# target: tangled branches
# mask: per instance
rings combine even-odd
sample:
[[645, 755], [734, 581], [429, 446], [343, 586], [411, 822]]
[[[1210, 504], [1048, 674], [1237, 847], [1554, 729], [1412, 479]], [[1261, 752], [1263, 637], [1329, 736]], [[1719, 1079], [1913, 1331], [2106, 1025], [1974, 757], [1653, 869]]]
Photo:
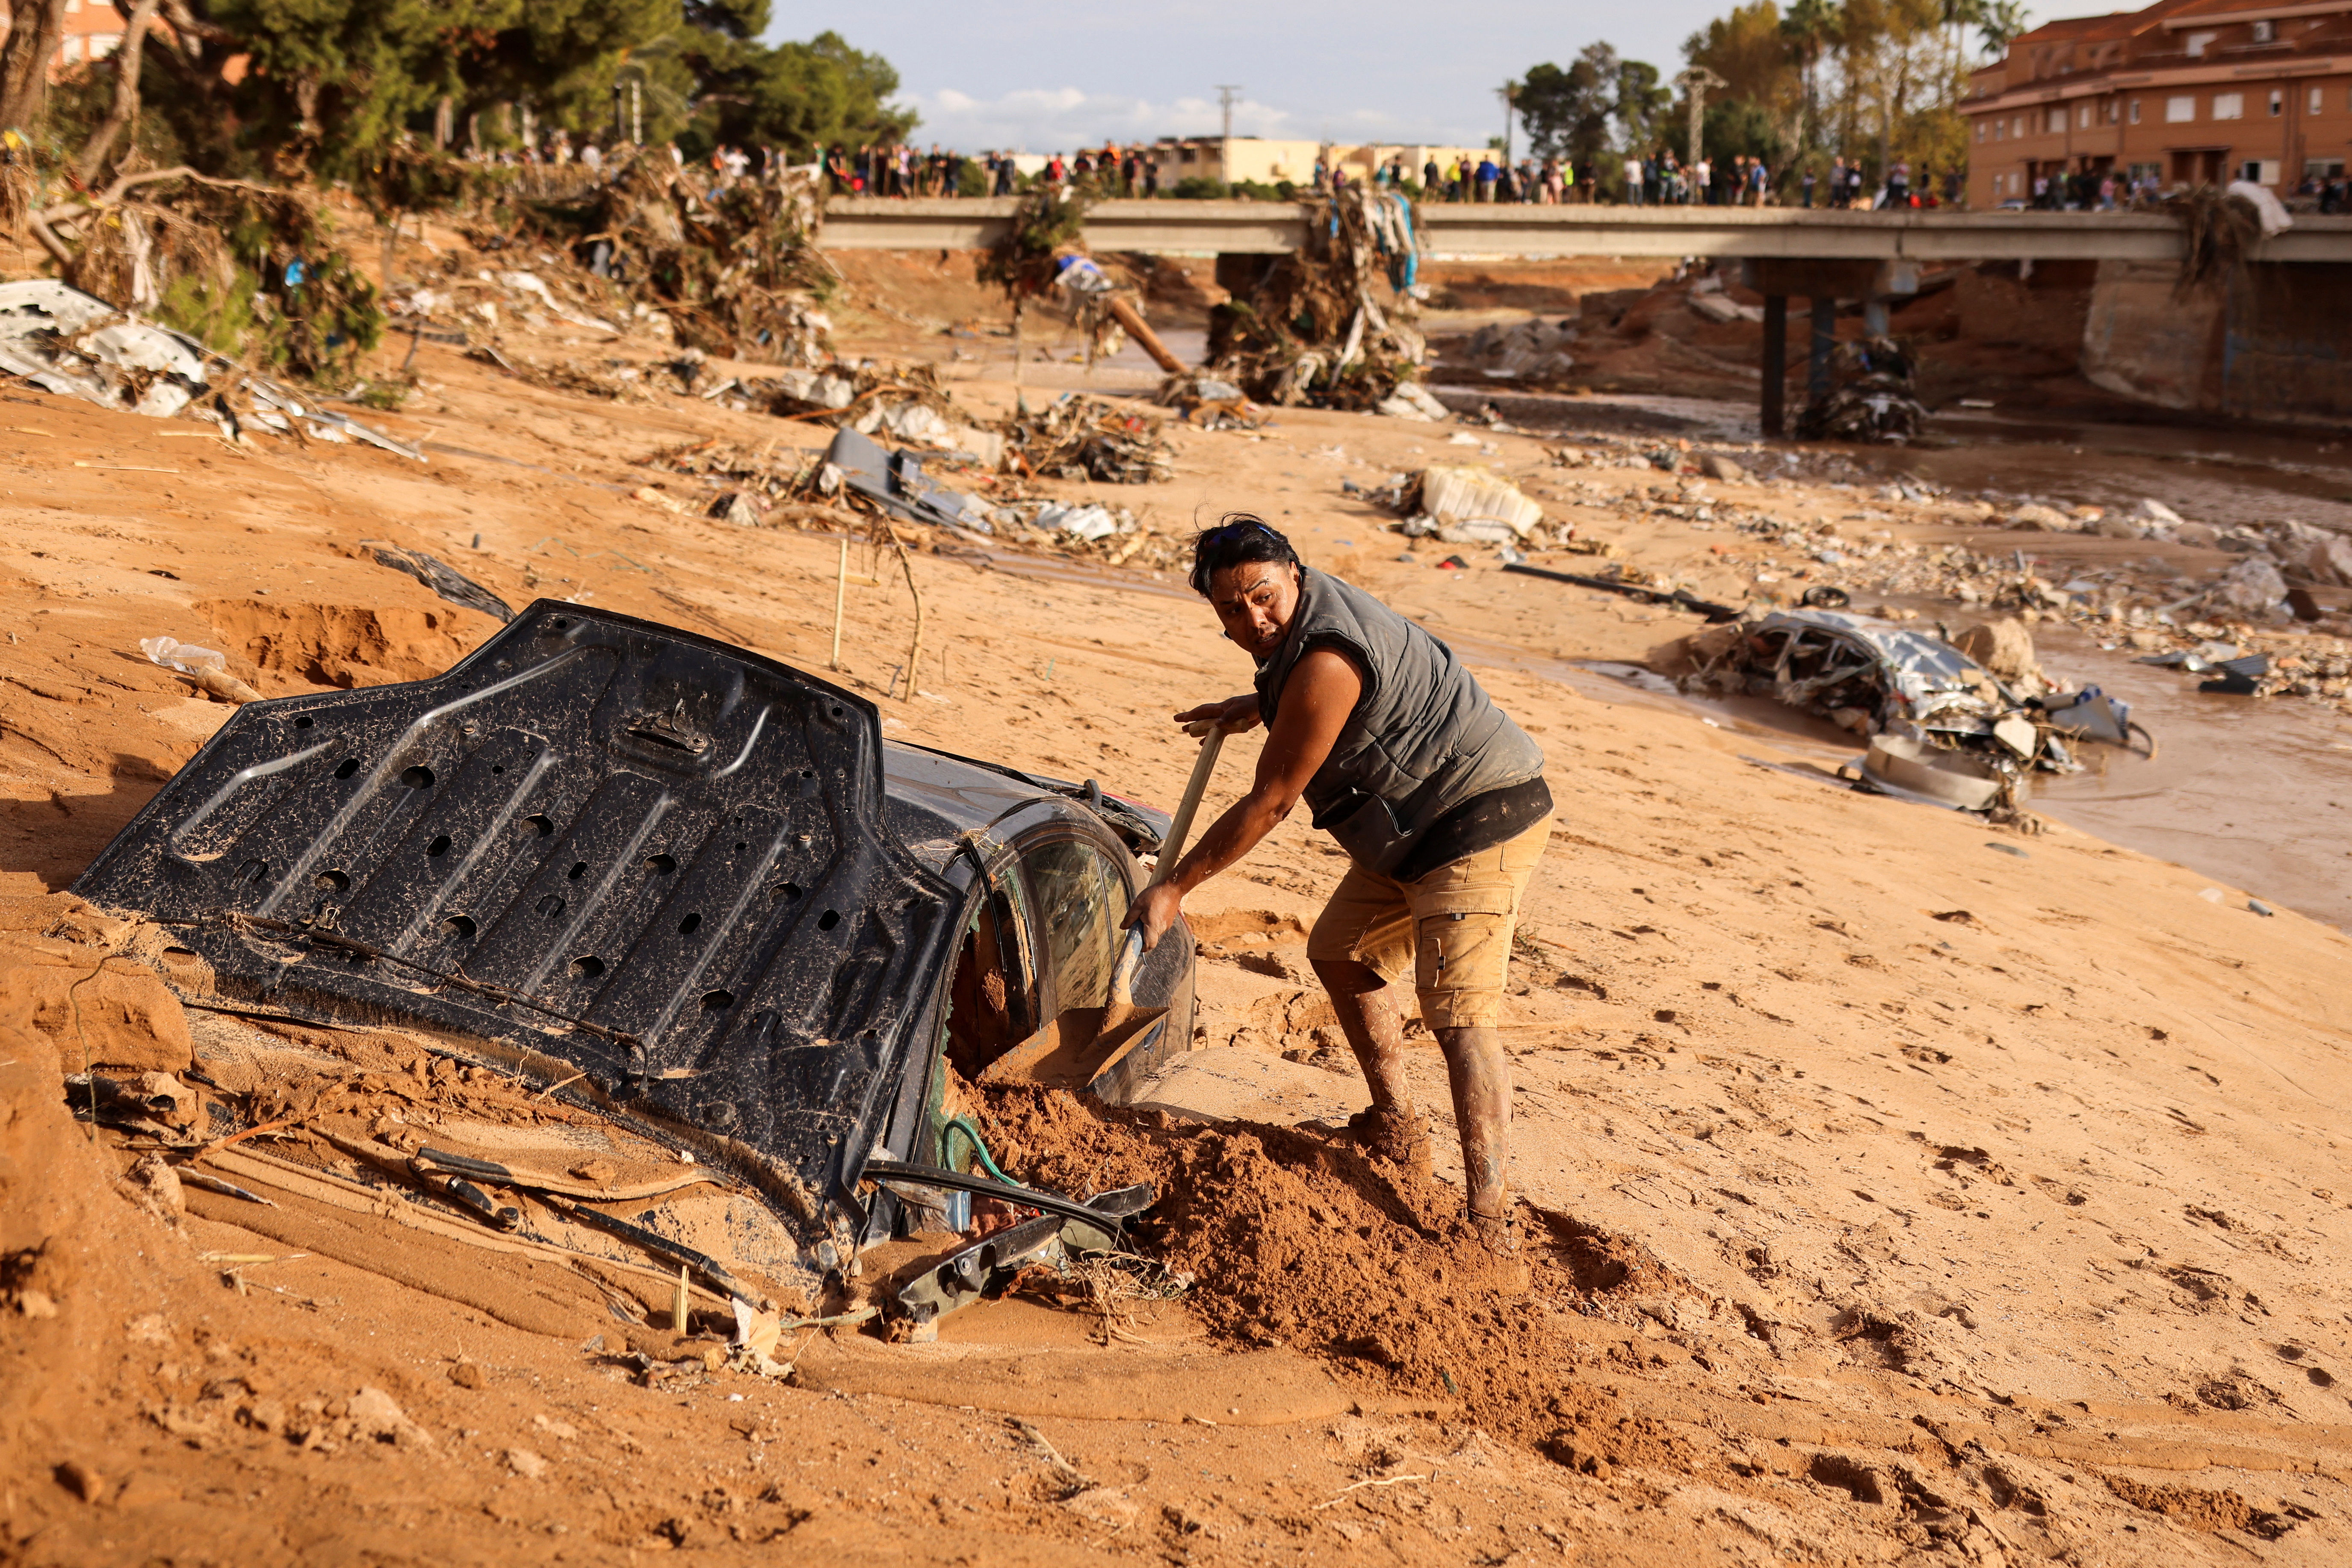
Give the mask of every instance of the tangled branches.
[[380, 342], [384, 321], [376, 289], [341, 247], [318, 201], [305, 191], [210, 178], [183, 167], [121, 176], [102, 193], [28, 213], [27, 225], [72, 284], [121, 307], [145, 311], [226, 354], [272, 373], [319, 383], [345, 379], [358, 356]]
[[2254, 204], [2244, 196], [2227, 194], [2212, 185], [2198, 185], [2167, 199], [2164, 205], [2184, 227], [2184, 251], [2181, 270], [2175, 287], [2175, 298], [2184, 298], [2198, 289], [2220, 284], [2252, 251], [2263, 237], [2261, 215]]
[[[1354, 185], [1335, 195], [1304, 198], [1308, 243], [1275, 265], [1250, 296], [1218, 307], [1212, 316], [1208, 368], [1231, 378], [1256, 401], [1360, 410], [1371, 408], [1391, 395], [1425, 359], [1424, 339], [1411, 323], [1418, 252], [1410, 203]], [[1386, 280], [1394, 291], [1385, 310], [1372, 294], [1375, 280]]]
[[1021, 199], [1007, 231], [980, 258], [975, 269], [978, 281], [995, 284], [1015, 301], [1044, 295], [1057, 279], [1061, 254], [1077, 245], [1093, 198], [1076, 187], [1040, 186]]
[[822, 218], [815, 182], [800, 172], [787, 172], [781, 184], [740, 180], [707, 195], [663, 158], [640, 155], [621, 165], [610, 178], [573, 199], [523, 201], [524, 224], [549, 240], [565, 245], [591, 270], [620, 279], [630, 293], [667, 314], [682, 342], [709, 353], [766, 363], [814, 366], [826, 363], [828, 324], [810, 299], [837, 277], [813, 242]]

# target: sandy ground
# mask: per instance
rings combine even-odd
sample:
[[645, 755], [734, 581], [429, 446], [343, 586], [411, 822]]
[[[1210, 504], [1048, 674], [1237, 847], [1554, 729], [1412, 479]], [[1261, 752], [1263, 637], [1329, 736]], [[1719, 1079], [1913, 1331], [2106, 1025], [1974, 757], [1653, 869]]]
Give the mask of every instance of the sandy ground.
[[[215, 1199], [159, 1215], [64, 1111], [58, 1074], [188, 1027], [172, 998], [59, 890], [227, 713], [137, 654], [158, 633], [219, 647], [266, 694], [407, 679], [440, 668], [491, 628], [369, 557], [366, 540], [429, 550], [515, 602], [556, 595], [685, 626], [821, 670], [836, 545], [823, 535], [739, 528], [636, 500], [646, 455], [707, 436], [817, 447], [824, 432], [677, 399], [618, 405], [538, 391], [427, 342], [423, 392], [384, 426], [437, 447], [425, 465], [360, 447], [232, 450], [174, 425], [1, 391], [0, 974], [0, 1541], [10, 1562], [623, 1562], [650, 1550], [867, 1561], [1802, 1563], [2341, 1563], [2352, 1550], [2346, 1078], [2352, 941], [2289, 910], [2262, 919], [2238, 889], [2060, 827], [2032, 837], [1836, 787], [1801, 749], [1545, 673], [1541, 658], [1641, 660], [1696, 620], [1410, 551], [1341, 483], [1454, 456], [1447, 430], [1299, 412], [1255, 435], [1179, 433], [1176, 479], [1148, 489], [1055, 486], [1139, 508], [1164, 532], [1245, 506], [1292, 531], [1305, 553], [1450, 636], [1549, 752], [1558, 820], [1524, 915], [1507, 1011], [1532, 1273], [1521, 1283], [1467, 1262], [1448, 1242], [1454, 1162], [1425, 1184], [1349, 1155], [1312, 1129], [1363, 1100], [1303, 962], [1304, 933], [1341, 861], [1298, 821], [1194, 900], [1203, 960], [1198, 1038], [1154, 1098], [1241, 1121], [1208, 1131], [1060, 1101], [991, 1103], [991, 1133], [1039, 1181], [1129, 1171], [1171, 1193], [1151, 1242], [1200, 1282], [1106, 1346], [1076, 1311], [1018, 1299], [963, 1315], [934, 1348], [821, 1338], [790, 1385], [725, 1373], [642, 1385], [604, 1349], [596, 1318], [546, 1334], [322, 1256], [295, 1258]], [[852, 589], [842, 681], [882, 702], [888, 733], [1172, 802], [1191, 761], [1166, 714], [1246, 685], [1247, 666], [1177, 584], [1148, 573], [1031, 574], [931, 553], [915, 563], [934, 628], [911, 700], [881, 700], [908, 640], [904, 584]], [[1753, 586], [1726, 537], [1591, 509], [1592, 527], [1724, 594]], [[1558, 516], [1590, 500], [1528, 437], [1478, 436]], [[1787, 484], [1751, 502], [1843, 515], [1840, 494]], [[1441, 1063], [1421, 1048], [1413, 1078], [1446, 1142]], [[1925, 507], [1883, 525], [1923, 542], [1964, 531]], [[1230, 746], [1216, 792], [1230, 799], [1255, 759], [1255, 738]], [[970, 380], [958, 400], [1001, 409], [1010, 386]]]

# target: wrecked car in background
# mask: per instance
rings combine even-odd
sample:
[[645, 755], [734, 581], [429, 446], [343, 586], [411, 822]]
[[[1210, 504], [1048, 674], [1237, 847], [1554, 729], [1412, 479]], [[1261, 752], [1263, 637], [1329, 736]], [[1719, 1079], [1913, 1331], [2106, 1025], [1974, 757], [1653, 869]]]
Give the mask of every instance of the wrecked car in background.
[[[1122, 918], [1168, 819], [1100, 791], [884, 740], [875, 707], [826, 681], [704, 637], [571, 604], [541, 601], [438, 679], [245, 705], [90, 865], [74, 890], [167, 929], [187, 968], [173, 973], [191, 1005], [219, 1013], [410, 1032], [436, 1058], [493, 1070], [583, 1125], [534, 1153], [530, 1129], [479, 1131], [472, 1153], [409, 1150], [404, 1160], [446, 1213], [561, 1247], [578, 1227], [625, 1236], [740, 1303], [743, 1259], [813, 1298], [857, 1269], [859, 1249], [898, 1235], [971, 1230], [974, 1197], [1011, 1228], [974, 1237], [898, 1303], [916, 1332], [1027, 1258], [1110, 1247], [1150, 1193], [1108, 1194], [1094, 1204], [1023, 1189], [998, 1173], [960, 1101], [961, 1082], [1042, 1082], [1120, 1100], [1191, 1037], [1192, 943], [1164, 942], [1122, 973]], [[599, 1121], [638, 1155], [695, 1165], [730, 1191], [731, 1207], [698, 1229], [639, 1200], [606, 1214], [595, 1183], [530, 1183], [516, 1167], [563, 1170]], [[508, 1192], [488, 1204], [446, 1191], [452, 1176]], [[390, 1165], [380, 1126], [366, 1157]]]
[[2066, 772], [2080, 769], [2068, 742], [2088, 739], [2125, 745], [2136, 730], [2126, 705], [2093, 689], [2062, 697], [2021, 694], [1949, 642], [1892, 624], [1823, 608], [1776, 612], [1697, 634], [1688, 643], [1696, 668], [1681, 682], [1686, 691], [1768, 697], [1824, 719], [1870, 742], [1861, 770], [1865, 785], [1877, 791], [1963, 810], [1990, 812], [2016, 807], [2021, 781], [2029, 771]]

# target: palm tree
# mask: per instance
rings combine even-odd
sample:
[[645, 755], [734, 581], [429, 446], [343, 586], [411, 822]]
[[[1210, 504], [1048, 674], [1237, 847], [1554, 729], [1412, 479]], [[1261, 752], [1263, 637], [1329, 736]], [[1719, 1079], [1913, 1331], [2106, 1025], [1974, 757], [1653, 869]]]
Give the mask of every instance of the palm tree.
[[1817, 83], [1819, 60], [1839, 32], [1839, 14], [1832, 0], [1792, 0], [1779, 25], [1790, 52], [1800, 65], [1803, 82], [1805, 126], [1800, 137], [1800, 148], [1810, 151], [1816, 138], [1818, 127]]
[[1940, 17], [1942, 25], [1950, 31], [1952, 73], [1956, 81], [1961, 70], [1965, 31], [1969, 26], [1981, 24], [1986, 19], [1990, 0], [1940, 0]]
[[2027, 30], [2027, 8], [2022, 0], [1983, 0], [1980, 12], [1974, 19], [1979, 28], [1979, 38], [1988, 56], [1998, 57], [2005, 53], [2010, 41]]

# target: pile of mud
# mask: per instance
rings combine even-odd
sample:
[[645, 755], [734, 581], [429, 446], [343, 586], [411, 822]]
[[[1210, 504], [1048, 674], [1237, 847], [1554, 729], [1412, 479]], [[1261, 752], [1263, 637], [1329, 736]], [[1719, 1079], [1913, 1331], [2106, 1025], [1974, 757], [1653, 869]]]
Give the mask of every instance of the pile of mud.
[[1641, 1299], [1689, 1289], [1642, 1247], [1559, 1215], [1519, 1205], [1528, 1239], [1517, 1264], [1485, 1250], [1462, 1221], [1459, 1192], [1307, 1128], [1181, 1122], [1162, 1112], [1096, 1108], [1060, 1091], [999, 1090], [990, 1094], [990, 1127], [1001, 1160], [1030, 1184], [1076, 1194], [1150, 1181], [1162, 1195], [1136, 1231], [1138, 1246], [1171, 1269], [1192, 1276], [1191, 1306], [1216, 1334], [1247, 1345], [1286, 1344], [1328, 1357], [1368, 1407], [1457, 1409], [1485, 1431], [1593, 1474], [1624, 1462], [1710, 1468], [1692, 1434], [1630, 1413], [1586, 1376], [1611, 1354], [1567, 1330], [1563, 1317], [1629, 1317]]

